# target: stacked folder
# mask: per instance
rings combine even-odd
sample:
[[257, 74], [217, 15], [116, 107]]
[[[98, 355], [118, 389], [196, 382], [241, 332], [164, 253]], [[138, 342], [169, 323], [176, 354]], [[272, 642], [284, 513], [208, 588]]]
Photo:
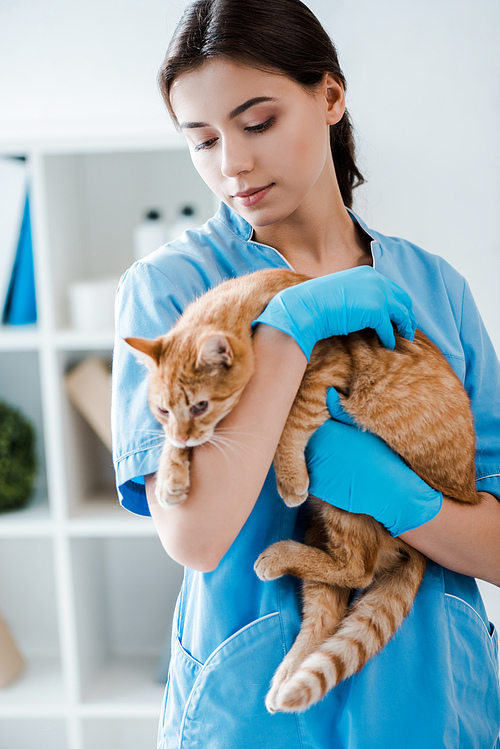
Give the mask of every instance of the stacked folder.
[[31, 225], [30, 218], [29, 193], [26, 163], [24, 158], [2, 157], [0, 161], [0, 310], [2, 323], [12, 325], [34, 324], [37, 318]]

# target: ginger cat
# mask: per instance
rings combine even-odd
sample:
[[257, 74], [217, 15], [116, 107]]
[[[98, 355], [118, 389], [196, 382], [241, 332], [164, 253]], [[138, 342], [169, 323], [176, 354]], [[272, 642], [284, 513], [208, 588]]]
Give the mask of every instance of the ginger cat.
[[[468, 396], [447, 361], [434, 344], [418, 329], [413, 343], [397, 335], [395, 351], [384, 348], [372, 330], [321, 340], [315, 347], [274, 457], [278, 491], [288, 506], [298, 506], [308, 498], [308, 476], [303, 452], [311, 434], [329, 417], [325, 392], [330, 385], [338, 389], [342, 406], [360, 428], [371, 431], [387, 442], [424, 481], [455, 500], [475, 504], [480, 501], [475, 486], [475, 434]], [[265, 703], [269, 711], [300, 712], [313, 705], [342, 680], [355, 673], [389, 641], [410, 610], [425, 571], [425, 557], [398, 538], [392, 538], [382, 525], [367, 515], [351, 514], [310, 496], [311, 520], [303, 544], [288, 539], [269, 546], [254, 564], [258, 578], [269, 581], [287, 573], [303, 579], [303, 620], [298, 637], [275, 674]], [[156, 339], [126, 338], [140, 360], [150, 368], [149, 401], [153, 413], [164, 428], [166, 438], [157, 475], [156, 496], [162, 506], [185, 501], [189, 488], [190, 448], [212, 439], [216, 425], [233, 409], [254, 370], [251, 325], [274, 295], [282, 289], [308, 279], [287, 269], [262, 270], [221, 284], [190, 304], [170, 332]], [[350, 606], [349, 597], [354, 589], [364, 589]]]

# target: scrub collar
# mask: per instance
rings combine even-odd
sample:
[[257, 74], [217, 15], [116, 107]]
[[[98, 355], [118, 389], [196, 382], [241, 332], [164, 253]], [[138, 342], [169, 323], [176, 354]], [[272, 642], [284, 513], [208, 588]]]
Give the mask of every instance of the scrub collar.
[[[231, 209], [222, 201], [216, 216], [225, 226], [239, 238], [246, 242], [252, 242], [257, 246], [263, 246], [251, 239], [253, 231], [253, 228], [249, 222], [237, 213]], [[352, 220], [360, 226], [370, 239], [371, 243], [371, 250], [374, 268], [381, 254], [381, 246], [379, 241], [374, 232], [368, 228], [364, 221], [355, 213], [351, 209], [346, 208]]]

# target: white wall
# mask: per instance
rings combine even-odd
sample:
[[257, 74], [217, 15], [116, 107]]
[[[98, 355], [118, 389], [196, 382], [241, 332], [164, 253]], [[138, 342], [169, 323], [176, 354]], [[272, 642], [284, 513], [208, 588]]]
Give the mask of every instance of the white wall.
[[155, 76], [165, 51], [168, 37], [173, 29], [173, 18], [179, 16], [179, 2], [161, 0], [0, 0], [0, 138], [25, 134], [30, 137], [42, 133], [128, 132], [139, 129], [149, 132], [161, 131], [169, 124], [156, 89]]
[[336, 42], [348, 84], [348, 102], [358, 134], [360, 165], [369, 183], [358, 191], [357, 208], [373, 226], [387, 233], [403, 236], [446, 258], [467, 277], [496, 346], [500, 352], [500, 135], [500, 3], [496, 0], [405, 0], [334, 0], [311, 0], [310, 7], [318, 14]]

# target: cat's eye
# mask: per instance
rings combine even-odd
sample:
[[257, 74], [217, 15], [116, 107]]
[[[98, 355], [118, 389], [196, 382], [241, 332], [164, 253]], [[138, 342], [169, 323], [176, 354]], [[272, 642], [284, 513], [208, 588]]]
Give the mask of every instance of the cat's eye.
[[167, 416], [169, 415], [169, 411], [168, 410], [163, 408], [159, 406], [157, 407], [159, 412], [159, 413], [163, 415], [163, 416]]
[[206, 401], [201, 401], [191, 407], [190, 410], [193, 415], [199, 415], [203, 413], [207, 410], [208, 406], [208, 401], [204, 400]]

